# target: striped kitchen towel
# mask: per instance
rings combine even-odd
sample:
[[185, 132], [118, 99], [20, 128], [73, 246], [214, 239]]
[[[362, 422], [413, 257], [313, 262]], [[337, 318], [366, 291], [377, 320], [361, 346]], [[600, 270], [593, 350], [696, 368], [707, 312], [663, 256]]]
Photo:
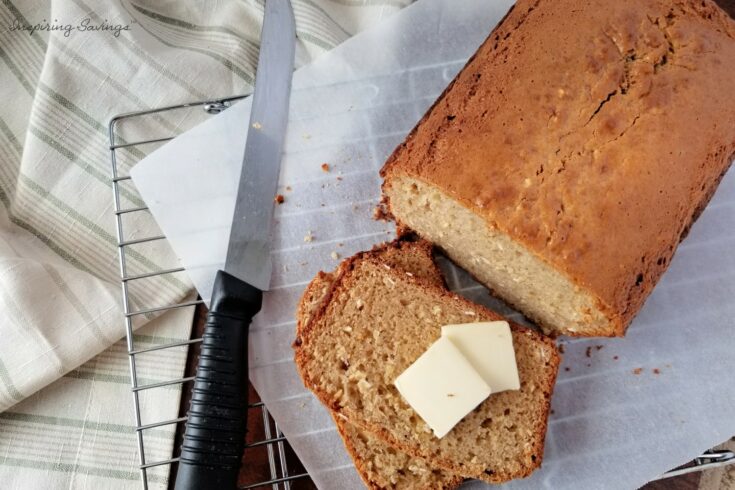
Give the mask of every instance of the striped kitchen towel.
[[[264, 0], [161, 2], [151, 0], [0, 0], [0, 267], [0, 479], [2, 488], [137, 488], [139, 484], [126, 351], [120, 304], [119, 276], [111, 194], [107, 123], [117, 113], [249, 92], [254, 78]], [[292, 0], [297, 23], [297, 67], [406, 5], [411, 0]], [[189, 337], [192, 311], [179, 310], [154, 319], [140, 316], [136, 341], [140, 348]], [[132, 307], [139, 308], [180, 301], [193, 293], [184, 275], [131, 283]], [[132, 246], [126, 255], [130, 275], [171, 267], [177, 261], [164, 242]], [[183, 349], [139, 360], [141, 382], [153, 382], [180, 377], [187, 352]], [[140, 394], [146, 423], [176, 417], [180, 391], [164, 387]], [[171, 114], [130, 129], [129, 138], [174, 134], [190, 122], [185, 115]], [[172, 426], [146, 432], [147, 461], [166, 459], [172, 452]], [[123, 222], [127, 240], [159, 233], [150, 217], [137, 212]], [[153, 148], [135, 148], [118, 152], [119, 163], [124, 172]], [[122, 186], [122, 207], [143, 206], [134, 188]], [[151, 488], [165, 488], [168, 476], [163, 468], [151, 471]]]

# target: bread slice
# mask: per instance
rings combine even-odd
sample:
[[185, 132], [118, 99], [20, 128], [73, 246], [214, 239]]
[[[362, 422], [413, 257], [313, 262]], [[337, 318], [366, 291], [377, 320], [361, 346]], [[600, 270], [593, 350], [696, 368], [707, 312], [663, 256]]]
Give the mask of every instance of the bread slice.
[[[348, 451], [355, 463], [356, 469], [367, 486], [372, 489], [433, 489], [452, 490], [460, 485], [463, 478], [440, 469], [431, 468], [427, 462], [421, 458], [411, 456], [391, 446], [372, 434], [359, 429], [339, 416], [333, 415], [338, 430]], [[425, 279], [439, 286], [444, 286], [444, 280], [432, 257], [432, 246], [426, 241], [416, 241], [397, 240], [390, 243], [379, 246], [360, 257], [373, 257], [384, 264]], [[307, 287], [299, 303], [297, 313], [297, 334], [298, 336], [322, 301], [339, 272], [331, 273], [320, 272]]]
[[[360, 253], [354, 256], [353, 260], [359, 260], [370, 257], [380, 261], [384, 266], [399, 269], [408, 275], [414, 275], [422, 278], [440, 287], [445, 287], [444, 277], [433, 259], [433, 244], [424, 240], [418, 239], [414, 236], [407, 234], [393, 241], [377, 245], [370, 251]], [[307, 286], [297, 306], [297, 338], [327, 292], [344, 265], [350, 263], [348, 258], [340, 264], [336, 271], [331, 273], [320, 271], [317, 275]]]
[[621, 336], [668, 266], [677, 247], [711, 197], [735, 155], [735, 22], [711, 0], [519, 0], [381, 170], [388, 210], [399, 223], [439, 246], [451, 259], [550, 333], [583, 336]]
[[550, 401], [560, 359], [554, 343], [536, 332], [511, 324], [521, 380], [521, 390], [494, 394], [466, 417], [444, 438], [438, 440], [428, 427], [404, 401], [393, 385], [395, 378], [420, 356], [440, 335], [440, 327], [446, 324], [498, 320], [500, 316], [422, 279], [385, 265], [374, 257], [359, 256], [346, 261], [309, 323], [303, 326], [300, 338], [297, 342], [295, 360], [305, 384], [333, 411], [360, 429], [413, 456], [424, 458], [432, 468], [441, 468], [458, 475], [498, 483], [529, 475], [541, 462]]
[[411, 456], [352, 424], [340, 419], [339, 414], [333, 417], [348, 452], [353, 459], [358, 472], [368, 488], [376, 490], [394, 489], [399, 490], [416, 490], [423, 489], [452, 490], [460, 486], [464, 478], [441, 469], [433, 468], [425, 459]]

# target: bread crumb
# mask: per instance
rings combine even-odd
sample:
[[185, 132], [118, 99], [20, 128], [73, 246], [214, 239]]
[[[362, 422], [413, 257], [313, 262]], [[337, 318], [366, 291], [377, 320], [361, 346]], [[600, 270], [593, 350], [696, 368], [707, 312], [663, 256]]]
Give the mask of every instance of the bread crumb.
[[340, 256], [336, 251], [332, 251], [330, 255], [332, 259], [337, 260], [341, 257]]
[[261, 123], [257, 122], [253, 122], [255, 123], [252, 123], [252, 128], [257, 129], [261, 129], [262, 127]]
[[314, 235], [313, 235], [311, 230], [309, 230], [302, 240], [305, 242], [312, 242], [314, 238]]
[[291, 190], [292, 192], [292, 187], [290, 186], [286, 186], [285, 190], [290, 192]]
[[311, 139], [311, 135], [307, 133], [304, 133], [302, 136], [303, 139], [307, 140]]
[[570, 367], [566, 367], [563, 369], [567, 372], [571, 371]]
[[565, 344], [561, 343], [558, 345], [558, 349], [561, 354], [564, 354], [565, 352]]
[[639, 367], [634, 369], [633, 372], [634, 375], [640, 375], [642, 371], [642, 368]]
[[344, 244], [342, 243], [337, 243], [338, 248], [339, 247], [343, 247]]
[[281, 204], [283, 203], [285, 199], [283, 195], [281, 194], [277, 194], [274, 199], [275, 203], [280, 205]]
[[321, 169], [325, 172], [329, 172], [330, 170], [330, 165], [327, 163], [322, 163], [321, 165]]
[[377, 221], [388, 221], [389, 219], [389, 215], [385, 208], [386, 207], [382, 204], [378, 204], [375, 208], [373, 214], [373, 218]]
[[661, 373], [660, 369], [656, 368], [655, 368], [652, 370], [655, 375], [659, 375]]
[[591, 353], [592, 347], [587, 347], [585, 353], [586, 357], [590, 358], [591, 357]]
[[455, 397], [455, 394], [453, 393], [448, 393], [447, 396], [450, 397]]
[[339, 176], [335, 179], [338, 181], [342, 181], [343, 179], [343, 178]]
[[613, 360], [617, 361], [619, 358], [619, 356], [615, 355], [614, 357], [613, 355]]
[[364, 393], [368, 392], [371, 387], [372, 389], [372, 384], [365, 379], [363, 378], [364, 379], [360, 379], [357, 383], [358, 390], [363, 393]]
[[604, 346], [602, 345], [597, 345], [596, 344], [595, 349], [598, 351], [604, 348]]
[[541, 358], [546, 362], [548, 361], [548, 353], [544, 348], [540, 348], [539, 350]]

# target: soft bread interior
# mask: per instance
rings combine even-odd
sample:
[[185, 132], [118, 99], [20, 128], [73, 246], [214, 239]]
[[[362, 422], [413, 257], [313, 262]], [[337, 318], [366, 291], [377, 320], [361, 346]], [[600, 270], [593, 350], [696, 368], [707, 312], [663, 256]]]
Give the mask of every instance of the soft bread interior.
[[[423, 240], [407, 240], [405, 236], [386, 243], [378, 245], [370, 251], [358, 254], [360, 260], [370, 258], [378, 259], [385, 267], [399, 269], [408, 275], [422, 278], [440, 287], [445, 287], [444, 278], [433, 257], [433, 244]], [[339, 273], [342, 266], [351, 260], [347, 259], [333, 272], [319, 272], [306, 288], [297, 307], [297, 337], [300, 337], [304, 326], [308, 323]]]
[[521, 380], [521, 390], [494, 394], [468, 415], [444, 439], [436, 439], [429, 428], [403, 400], [393, 385], [395, 378], [423, 353], [439, 336], [442, 324], [501, 319], [498, 315], [451, 294], [442, 289], [371, 260], [355, 262], [342, 273], [330, 290], [329, 301], [323, 304], [303, 332], [303, 341], [296, 353], [296, 363], [305, 383], [329, 407], [359, 427], [409, 454], [427, 459], [433, 468], [443, 468], [454, 473], [498, 483], [530, 474], [541, 462], [548, 409], [559, 359], [553, 343], [531, 331], [513, 327], [514, 346]]
[[406, 176], [392, 176], [384, 190], [390, 202], [390, 210], [399, 222], [443, 249], [447, 256], [502, 298], [537, 323], [548, 334], [589, 335], [609, 335], [617, 330], [610, 320], [601, 310], [595, 297], [571, 282], [568, 278], [504, 233], [488, 226], [485, 220], [434, 186]]
[[[377, 437], [359, 429], [337, 415], [333, 415], [336, 425], [348, 451], [355, 462], [355, 466], [366, 485], [372, 489], [425, 489], [450, 490], [459, 486], [464, 478], [433, 467], [424, 459], [411, 456], [386, 443]], [[363, 256], [377, 258], [386, 266], [400, 269], [407, 273], [426, 280], [441, 287], [445, 282], [433, 259], [431, 245], [424, 242], [409, 242], [395, 241], [378, 247]], [[337, 273], [319, 273], [308, 285], [299, 303], [297, 314], [298, 323], [297, 336], [309, 321], [325, 297], [336, 278]]]
[[340, 421], [335, 415], [335, 421], [349, 452], [356, 459], [356, 465], [367, 485], [374, 489], [423, 489], [450, 490], [458, 487], [462, 482], [463, 478], [432, 467], [429, 463], [420, 458], [412, 457], [345, 421]]

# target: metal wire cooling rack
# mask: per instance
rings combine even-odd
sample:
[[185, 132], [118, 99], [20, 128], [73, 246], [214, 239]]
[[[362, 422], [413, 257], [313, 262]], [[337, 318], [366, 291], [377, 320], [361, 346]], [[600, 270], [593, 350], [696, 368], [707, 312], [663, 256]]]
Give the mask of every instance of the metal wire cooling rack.
[[[133, 319], [138, 316], [155, 314], [179, 308], [204, 306], [201, 299], [160, 306], [140, 307], [133, 309], [129, 286], [134, 282], [183, 272], [185, 268], [177, 267], [131, 274], [126, 263], [126, 249], [134, 245], [165, 240], [163, 235], [129, 238], [131, 231], [125, 229], [123, 217], [135, 213], [149, 213], [147, 206], [123, 207], [121, 196], [121, 186], [131, 179], [129, 175], [130, 161], [123, 169], [118, 160], [118, 152], [126, 151], [126, 158], [131, 156], [131, 149], [140, 148], [148, 150], [174, 138], [177, 134], [164, 135], [130, 141], [119, 134], [121, 124], [130, 127], [146, 116], [160, 119], [177, 111], [198, 111], [198, 117], [188, 117], [180, 112], [175, 119], [187, 122], [191, 125], [204, 117], [221, 112], [234, 102], [247, 96], [243, 95], [214, 100], [195, 102], [142, 111], [121, 114], [112, 118], [109, 124], [109, 144], [112, 172], [112, 184], [122, 290], [122, 297], [135, 421], [139, 466], [143, 490], [149, 488], [149, 470], [155, 467], [169, 466], [169, 487], [173, 484], [173, 473], [171, 469], [178, 462], [179, 443], [177, 439], [172, 457], [168, 459], [150, 461], [146, 456], [144, 434], [151, 429], [175, 425], [179, 430], [186, 421], [186, 416], [164, 421], [151, 421], [143, 420], [140, 397], [141, 391], [181, 384], [183, 395], [190, 387], [193, 375], [174, 380], [140, 385], [135, 357], [149, 352], [186, 347], [190, 350], [198, 348], [201, 338], [196, 338], [143, 348], [136, 348], [133, 333]], [[298, 479], [307, 480], [309, 475], [302, 470], [295, 474], [289, 474], [285, 438], [263, 403], [249, 404], [248, 420], [259, 417], [263, 420], [263, 434], [255, 434], [256, 440], [246, 442], [245, 458], [249, 451], [265, 448], [270, 478], [264, 481], [241, 482], [239, 489], [246, 489], [271, 486], [273, 490], [290, 489], [293, 481]], [[184, 132], [180, 122], [175, 125], [179, 132]], [[132, 189], [131, 185], [125, 187], [128, 191]]]
[[[136, 356], [149, 352], [182, 347], [196, 348], [202, 339], [196, 338], [136, 350], [133, 334], [133, 318], [140, 315], [148, 315], [174, 309], [202, 305], [201, 299], [162, 306], [132, 309], [129, 288], [131, 282], [185, 271], [182, 267], [148, 271], [132, 275], [128, 273], [125, 256], [125, 248], [138, 244], [166, 240], [163, 235], [126, 239], [123, 223], [123, 215], [148, 212], [148, 208], [144, 206], [122, 208], [120, 184], [131, 179], [127, 173], [121, 172], [117, 157], [118, 150], [161, 144], [174, 138], [177, 134], [156, 137], [130, 142], [121, 138], [117, 132], [121, 123], [135, 123], [137, 119], [147, 116], [159, 116], [173, 111], [188, 110], [198, 110], [200, 115], [213, 115], [221, 112], [247, 95], [242, 95], [219, 99], [194, 102], [148, 110], [121, 114], [112, 118], [109, 124], [109, 146], [112, 169], [112, 183], [122, 289], [122, 294], [135, 421], [142, 487], [148, 490], [149, 483], [148, 470], [155, 467], [176, 465], [177, 461], [178, 446], [174, 448], [174, 456], [169, 459], [154, 461], [146, 460], [144, 432], [158, 427], [185, 424], [186, 416], [164, 421], [143, 422], [139, 394], [145, 390], [180, 384], [185, 391], [194, 377], [189, 376], [174, 380], [140, 385], [136, 368]], [[246, 489], [272, 486], [273, 490], [290, 489], [292, 481], [309, 479], [309, 475], [304, 472], [289, 474], [286, 447], [286, 439], [262, 402], [249, 405], [250, 417], [262, 417], [264, 427], [263, 438], [246, 444], [246, 451], [261, 447], [266, 447], [270, 480], [247, 482], [239, 485], [239, 489]], [[709, 450], [694, 458], [690, 463], [661, 475], [657, 480], [664, 479], [693, 472], [735, 464], [735, 452], [724, 450]]]

